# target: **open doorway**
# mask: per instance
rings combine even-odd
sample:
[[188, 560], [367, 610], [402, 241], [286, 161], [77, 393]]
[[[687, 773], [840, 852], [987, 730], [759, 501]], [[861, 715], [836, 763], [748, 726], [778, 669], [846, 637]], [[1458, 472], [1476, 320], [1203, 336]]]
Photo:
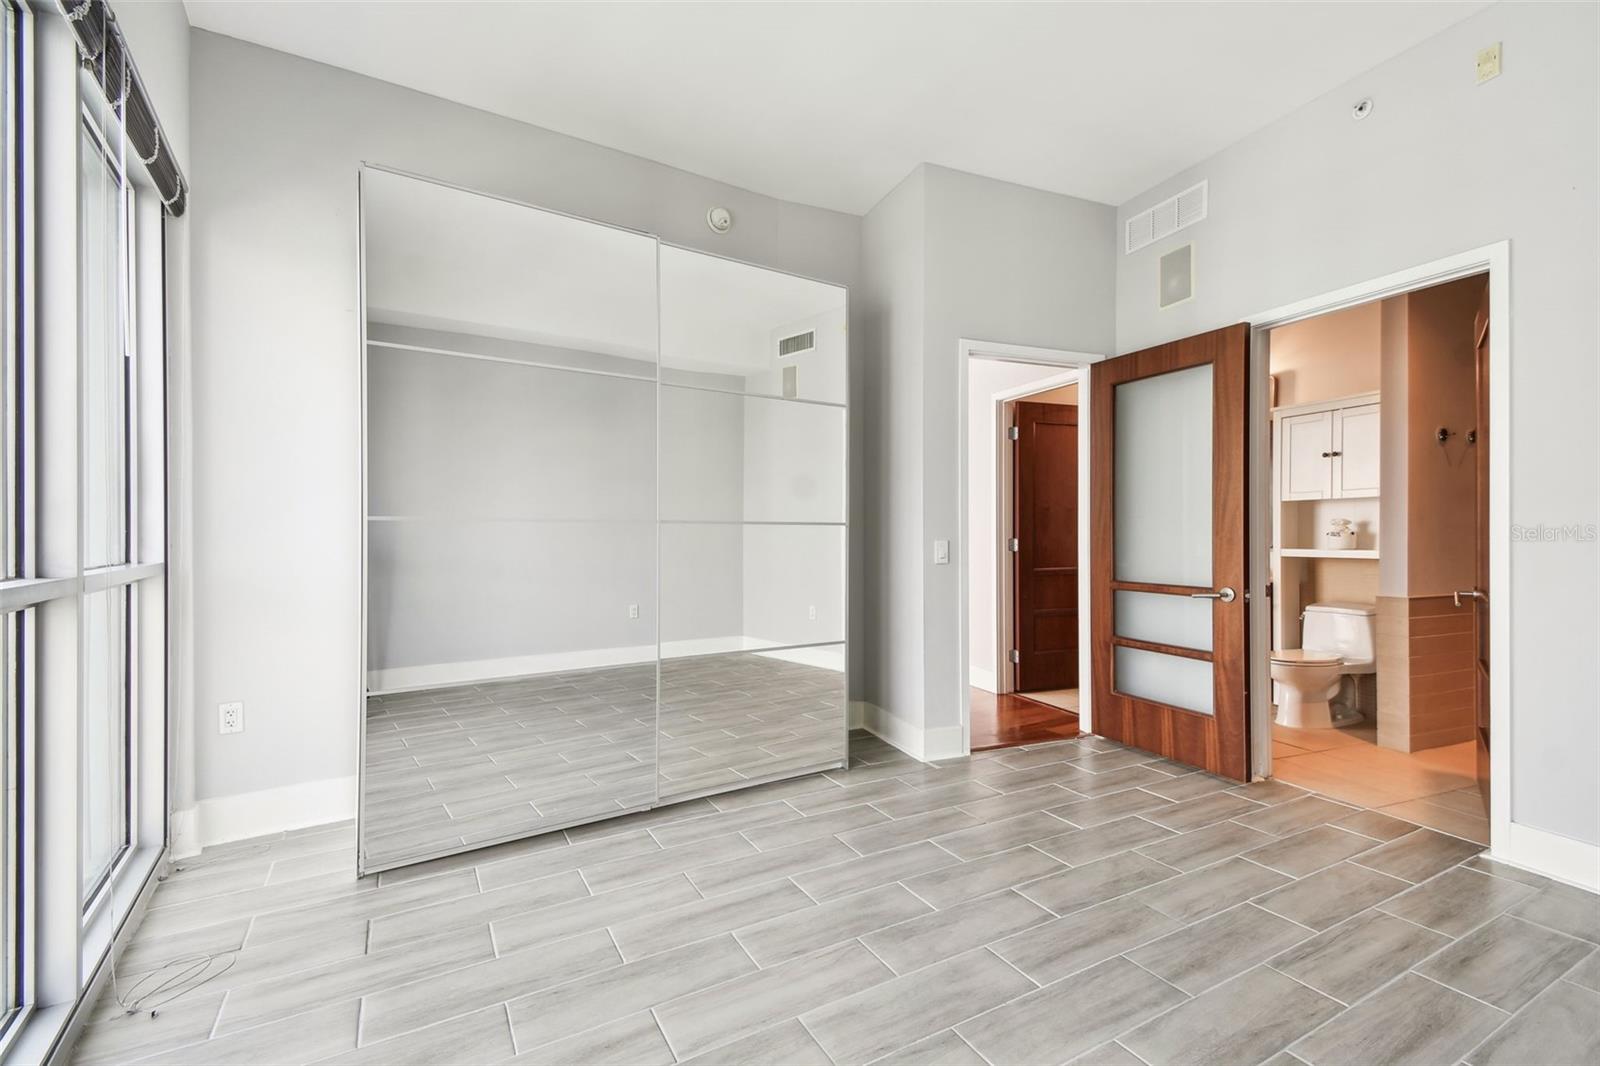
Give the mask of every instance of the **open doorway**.
[[1279, 325], [1267, 330], [1271, 526], [1269, 560], [1271, 770], [1277, 780], [1478, 842], [1489, 843], [1488, 605], [1489, 601], [1488, 275], [1475, 274]]
[[1080, 732], [1080, 465], [1079, 372], [1052, 365], [976, 357], [968, 361], [966, 490], [968, 535], [963, 547], [967, 586], [968, 714], [970, 751], [1017, 746], [1074, 737]]

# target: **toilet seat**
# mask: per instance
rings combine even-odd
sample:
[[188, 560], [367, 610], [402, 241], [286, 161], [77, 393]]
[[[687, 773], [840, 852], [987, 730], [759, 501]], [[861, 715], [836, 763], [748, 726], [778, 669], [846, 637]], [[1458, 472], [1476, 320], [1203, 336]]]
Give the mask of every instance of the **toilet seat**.
[[1271, 662], [1287, 665], [1318, 666], [1330, 666], [1342, 664], [1344, 660], [1339, 654], [1300, 649], [1282, 649], [1271, 652]]

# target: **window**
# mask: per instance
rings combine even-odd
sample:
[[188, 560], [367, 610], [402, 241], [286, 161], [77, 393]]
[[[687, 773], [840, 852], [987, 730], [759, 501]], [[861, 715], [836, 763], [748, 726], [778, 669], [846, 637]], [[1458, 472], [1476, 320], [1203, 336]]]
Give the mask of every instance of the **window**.
[[[0, 1060], [48, 1058], [69, 1008], [91, 988], [166, 847], [165, 362], [162, 201], [92, 70], [83, 72], [77, 42], [64, 34], [65, 16], [16, 0], [0, 0], [7, 43], [0, 47], [0, 237], [0, 636], [0, 1038]], [[75, 107], [30, 106], [34, 76], [56, 88], [77, 71]], [[35, 250], [77, 245], [77, 272], [53, 273]]]
[[[0, 399], [0, 561], [0, 579], [11, 579], [19, 574], [18, 491], [20, 486], [18, 336], [21, 249], [18, 231], [19, 182], [18, 121], [21, 105], [18, 81], [20, 49], [17, 8], [7, 0], [0, 2]], [[18, 784], [21, 719], [17, 669], [26, 611], [0, 614], [0, 1031], [6, 1030], [16, 1015], [21, 995], [21, 829]]]
[[[121, 169], [95, 125], [86, 119], [81, 132], [79, 198], [80, 220], [80, 312], [82, 560], [85, 573], [117, 567], [129, 562], [129, 377], [133, 286], [130, 255], [133, 199]], [[83, 904], [88, 906], [129, 844], [128, 762], [131, 737], [128, 720], [127, 589], [118, 587], [84, 593], [81, 604], [83, 635], [82, 757], [80, 810], [81, 884]]]

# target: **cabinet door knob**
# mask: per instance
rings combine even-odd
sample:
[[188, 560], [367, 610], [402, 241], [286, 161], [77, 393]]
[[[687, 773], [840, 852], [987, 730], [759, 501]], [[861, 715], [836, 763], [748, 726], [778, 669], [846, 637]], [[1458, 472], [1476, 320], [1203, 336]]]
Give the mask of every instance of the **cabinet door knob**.
[[1334, 453], [1330, 451], [1322, 451], [1320, 456], [1326, 458], [1331, 457]]

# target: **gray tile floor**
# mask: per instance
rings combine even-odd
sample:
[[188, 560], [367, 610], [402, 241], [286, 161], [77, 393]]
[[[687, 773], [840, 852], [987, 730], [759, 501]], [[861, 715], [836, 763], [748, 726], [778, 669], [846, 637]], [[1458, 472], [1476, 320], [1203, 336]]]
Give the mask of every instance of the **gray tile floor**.
[[370, 697], [367, 706], [364, 796], [366, 868], [382, 868], [642, 807], [661, 802], [842, 761], [845, 730], [844, 676], [841, 672], [742, 652], [666, 660], [660, 664], [659, 695], [656, 663], [592, 669]]
[[76, 1062], [979, 1063], [1592, 1063], [1600, 1059], [1600, 898], [1484, 859], [1478, 845], [1270, 782], [1243, 788], [1089, 737], [925, 767], [869, 737], [854, 739], [852, 769], [700, 800], [357, 880], [352, 877], [353, 831], [345, 825], [212, 849], [165, 881], [76, 1050]]

